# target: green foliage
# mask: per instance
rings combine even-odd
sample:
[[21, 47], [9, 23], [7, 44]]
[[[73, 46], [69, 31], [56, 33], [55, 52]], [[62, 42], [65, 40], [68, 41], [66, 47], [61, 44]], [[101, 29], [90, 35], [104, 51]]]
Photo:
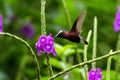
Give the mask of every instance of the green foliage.
[[[110, 72], [111, 77], [110, 75], [110, 80], [114, 80], [116, 77], [116, 71], [112, 70]], [[103, 76], [103, 80], [106, 80], [106, 70], [103, 70], [102, 72]], [[118, 74], [119, 79], [118, 77], [119, 80], [120, 78], [120, 74]]]
[[[118, 34], [113, 31], [113, 23], [117, 9], [118, 4], [118, 0], [65, 0], [67, 8], [69, 12], [69, 13], [72, 25], [73, 24], [76, 18], [82, 10], [87, 10], [87, 16], [83, 25], [82, 31], [81, 35], [85, 37], [87, 36], [89, 30], [94, 28], [93, 27], [93, 22], [94, 16], [97, 16], [98, 20], [97, 44], [97, 57], [100, 56], [107, 54], [110, 49], [116, 50], [117, 40], [117, 38]], [[21, 37], [29, 43], [32, 47], [36, 54], [37, 56], [37, 51], [35, 48], [35, 44], [41, 34], [40, 9], [40, 0], [31, 1], [27, 0], [0, 0], [0, 14], [2, 14], [4, 23], [3, 22], [4, 28], [4, 32], [9, 32], [16, 35]], [[36, 76], [34, 60], [30, 54], [29, 55], [30, 52], [24, 45], [17, 41], [11, 38], [1, 37], [0, 35], [0, 57], [1, 55], [0, 62], [0, 80], [29, 80], [33, 79], [37, 80], [37, 76]], [[57, 52], [57, 56], [55, 57], [54, 58], [51, 54], [50, 57], [50, 62], [52, 66], [54, 74], [55, 74], [73, 65], [83, 61], [83, 55], [84, 51], [83, 48], [83, 44], [76, 44], [68, 41], [64, 39], [55, 38], [55, 48]], [[46, 30], [47, 34], [52, 33], [54, 37], [61, 28], [62, 30], [69, 31], [70, 27], [67, 23], [67, 21], [62, 3], [60, 0], [46, 0]], [[73, 70], [70, 72], [66, 73], [55, 80], [83, 80], [85, 76], [84, 74], [84, 70], [83, 66]], [[19, 30], [23, 24], [25, 24], [27, 21], [31, 21], [34, 25], [35, 31], [35, 35], [32, 39], [28, 39], [19, 33]], [[44, 55], [37, 57], [41, 71], [42, 80], [47, 80], [49, 77], [48, 69]], [[114, 56], [112, 61], [111, 66], [110, 76], [111, 80], [115, 80], [116, 75], [115, 66], [115, 62], [119, 61], [117, 57], [118, 56]], [[103, 72], [103, 80], [107, 79], [106, 78], [106, 68], [107, 60], [102, 60], [97, 63], [97, 67], [101, 67], [104, 71]], [[89, 45], [87, 57], [88, 57], [88, 60], [91, 59], [92, 53], [92, 42], [90, 42]], [[15, 15], [18, 19], [18, 20], [11, 22], [7, 18], [11, 15]], [[118, 79], [120, 79], [120, 73], [118, 73]], [[90, 65], [88, 65], [89, 67], [90, 69]], [[18, 69], [23, 69], [21, 70]]]

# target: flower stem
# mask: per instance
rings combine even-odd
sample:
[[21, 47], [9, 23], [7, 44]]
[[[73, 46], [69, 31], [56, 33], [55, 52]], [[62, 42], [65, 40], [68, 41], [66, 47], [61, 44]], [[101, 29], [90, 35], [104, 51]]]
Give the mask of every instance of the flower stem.
[[[94, 17], [94, 24], [93, 37], [93, 50], [92, 59], [96, 58], [96, 53], [97, 41], [97, 17]], [[96, 69], [96, 62], [93, 62], [92, 64], [92, 68]]]
[[[46, 0], [41, 0], [41, 34], [47, 35], [46, 34], [46, 27], [45, 14], [45, 6]], [[46, 54], [47, 64], [48, 64], [50, 77], [53, 75], [52, 67], [50, 63], [50, 58], [48, 54]]]
[[[111, 63], [112, 57], [111, 55], [108, 59], [107, 66], [106, 79], [106, 80], [110, 80], [110, 73]], [[110, 50], [109, 54], [113, 53], [112, 52], [112, 50]]]
[[50, 61], [49, 54], [46, 54], [48, 67], [49, 67], [49, 71], [50, 77], [54, 74], [53, 73], [52, 67], [50, 63]]
[[[118, 56], [117, 54], [116, 65], [115, 63], [116, 75], [116, 80], [118, 80], [118, 76], [120, 68], [119, 70], [120, 66], [119, 67], [120, 62], [120, 53]], [[118, 36], [117, 47], [116, 45], [117, 50], [120, 50], [120, 34], [119, 32]]]
[[62, 0], [62, 3], [65, 13], [68, 25], [69, 25], [70, 28], [71, 26], [71, 21], [68, 9], [67, 8], [65, 0]]
[[120, 53], [120, 50], [118, 50], [111, 53], [112, 54], [107, 54], [103, 56], [97, 58], [91, 59], [93, 60], [88, 60], [88, 61], [77, 64], [70, 67], [65, 70], [62, 71], [54, 75], [50, 78], [47, 80], [52, 80], [66, 73], [67, 72], [68, 72], [76, 68], [84, 65], [89, 64], [93, 62], [95, 62], [108, 57], [115, 55]]
[[[85, 45], [84, 48], [84, 52], [83, 56], [84, 58], [84, 62], [88, 61], [87, 60], [87, 55], [88, 45]], [[85, 80], [87, 80], [88, 69], [88, 65], [86, 65], [88, 64], [84, 65], [85, 73]], [[87, 37], [87, 42], [89, 43], [90, 42], [90, 38], [92, 33], [92, 31], [90, 30]]]
[[32, 54], [33, 58], [34, 58], [37, 72], [38, 80], [40, 80], [41, 76], [40, 75], [40, 70], [38, 61], [36, 56], [32, 48], [31, 47], [26, 41], [19, 37], [15, 35], [9, 33], [1, 32], [0, 31], [0, 36], [4, 36], [11, 37], [23, 43], [29, 50]]
[[46, 0], [41, 0], [41, 34], [45, 34], [46, 36], [46, 29], [45, 16], [45, 6]]

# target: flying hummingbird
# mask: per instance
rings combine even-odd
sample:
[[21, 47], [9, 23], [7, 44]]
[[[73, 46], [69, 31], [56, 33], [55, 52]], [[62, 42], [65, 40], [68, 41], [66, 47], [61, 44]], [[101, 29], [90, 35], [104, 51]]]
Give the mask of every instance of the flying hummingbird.
[[56, 36], [57, 37], [63, 38], [73, 42], [80, 43], [81, 42], [85, 44], [89, 44], [88, 43], [81, 35], [80, 37], [81, 30], [84, 20], [86, 16], [86, 11], [82, 11], [82, 13], [78, 16], [73, 25], [69, 32], [66, 32], [62, 30], [60, 30]]

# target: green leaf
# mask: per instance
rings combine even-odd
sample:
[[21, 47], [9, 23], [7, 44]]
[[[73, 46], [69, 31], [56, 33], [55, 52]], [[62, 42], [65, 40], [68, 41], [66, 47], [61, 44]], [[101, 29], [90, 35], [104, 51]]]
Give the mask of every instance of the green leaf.
[[[115, 80], [116, 78], [116, 71], [112, 70], [110, 72], [110, 80]], [[106, 80], [106, 70], [104, 70], [102, 71], [103, 79], [101, 80]], [[117, 75], [119, 76], [118, 80], [120, 80], [120, 73]]]
[[61, 65], [61, 62], [55, 58], [50, 58], [50, 62], [52, 66], [60, 69], [63, 69]]

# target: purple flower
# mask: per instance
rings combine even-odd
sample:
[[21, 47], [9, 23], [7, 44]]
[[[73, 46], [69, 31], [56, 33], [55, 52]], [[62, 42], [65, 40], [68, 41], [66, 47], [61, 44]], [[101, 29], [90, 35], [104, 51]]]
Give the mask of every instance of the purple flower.
[[2, 15], [0, 15], [0, 32], [3, 32], [3, 22]]
[[116, 17], [114, 23], [114, 31], [117, 32], [120, 30], [120, 6], [118, 6], [118, 12], [116, 13]]
[[48, 43], [52, 45], [54, 44], [54, 37], [53, 39], [52, 34], [49, 34], [47, 37], [47, 45]]
[[95, 71], [95, 69], [91, 69], [88, 74], [88, 80], [102, 80], [102, 70], [99, 68], [98, 67]]
[[41, 35], [39, 39], [36, 43], [36, 47], [38, 51], [38, 56], [40, 56], [43, 50], [45, 53], [51, 54], [49, 53], [51, 53], [55, 56], [56, 56], [56, 52], [54, 46], [54, 37], [53, 39], [52, 34], [47, 35], [49, 36], [43, 35]]
[[35, 32], [34, 27], [31, 22], [29, 22], [25, 24], [20, 28], [20, 33], [24, 35], [25, 36], [30, 39], [31, 38], [34, 36]]
[[39, 39], [39, 43], [42, 43], [42, 47], [44, 47], [47, 41], [47, 36], [46, 35], [42, 35]]
[[54, 46], [49, 43], [45, 44], [45, 46], [43, 48], [43, 50], [47, 53], [51, 53], [53, 50]]

